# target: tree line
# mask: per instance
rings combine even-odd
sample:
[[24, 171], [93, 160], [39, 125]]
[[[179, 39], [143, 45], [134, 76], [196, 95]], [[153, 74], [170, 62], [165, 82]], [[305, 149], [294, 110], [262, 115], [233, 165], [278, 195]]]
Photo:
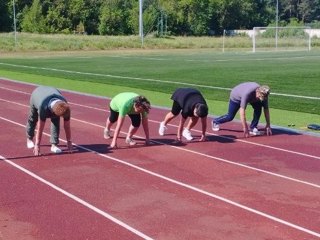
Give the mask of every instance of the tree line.
[[[143, 21], [145, 34], [159, 32], [171, 35], [199, 36], [212, 35], [221, 35], [224, 30], [239, 29], [251, 29], [256, 26], [274, 26], [276, 21], [282, 27], [293, 23], [302, 26], [306, 25], [315, 28], [320, 28], [320, 0], [143, 0]], [[139, 0], [0, 0], [0, 32], [8, 32], [13, 31], [14, 21], [13, 9], [15, 9], [17, 31], [36, 33], [82, 33], [100, 35], [135, 35], [139, 33]], [[278, 8], [278, 22], [275, 16]]]

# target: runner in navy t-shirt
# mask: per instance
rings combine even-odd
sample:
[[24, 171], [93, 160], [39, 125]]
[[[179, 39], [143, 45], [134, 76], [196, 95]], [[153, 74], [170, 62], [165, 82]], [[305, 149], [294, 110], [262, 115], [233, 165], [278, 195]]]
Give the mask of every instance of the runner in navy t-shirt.
[[[181, 112], [181, 117], [178, 129], [177, 136], [177, 140], [181, 142], [181, 135], [189, 141], [193, 139], [190, 131], [197, 123], [199, 118], [201, 118], [202, 128], [202, 135], [199, 141], [205, 141], [205, 136], [207, 124], [208, 107], [204, 98], [201, 93], [197, 90], [192, 88], [178, 88], [173, 94], [171, 98], [173, 101], [172, 109], [165, 117], [164, 121], [160, 123], [159, 133], [162, 137], [167, 129], [167, 124], [173, 119]], [[190, 117], [190, 120], [186, 128], [183, 129], [185, 122], [188, 117]]]

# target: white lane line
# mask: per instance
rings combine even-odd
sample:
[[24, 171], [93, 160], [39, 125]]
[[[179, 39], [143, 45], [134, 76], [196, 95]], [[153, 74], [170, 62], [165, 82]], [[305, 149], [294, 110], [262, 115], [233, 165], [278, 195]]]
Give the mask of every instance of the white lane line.
[[[316, 159], [320, 160], [320, 156], [317, 156], [304, 153], [296, 151], [289, 150], [272, 146], [267, 145], [253, 142], [248, 141], [241, 139], [234, 138], [223, 136], [219, 136], [221, 135], [210, 133], [206, 133], [211, 136], [215, 136], [226, 140], [236, 141], [261, 147], [268, 148], [274, 150], [280, 151], [293, 154]], [[98, 111], [107, 112], [110, 110], [98, 108], [84, 105], [76, 103], [70, 102], [68, 103], [85, 108], [97, 110]], [[19, 103], [0, 98], [0, 100], [7, 102], [13, 103], [21, 106], [30, 107], [27, 105], [23, 105]], [[161, 122], [149, 119], [150, 122], [158, 123], [159, 124]], [[199, 130], [193, 129], [192, 131], [200, 133], [202, 132]], [[175, 125], [169, 124], [170, 126], [177, 127], [179, 127]], [[13, 90], [19, 92], [21, 91]]]
[[71, 199], [79, 203], [89, 209], [108, 219], [124, 228], [138, 236], [144, 239], [152, 240], [152, 238], [139, 231], [136, 229], [121, 221], [111, 215], [100, 209], [69, 192], [68, 192], [43, 178], [13, 162], [0, 155], [0, 160], [2, 160], [16, 168], [21, 171], [32, 177], [50, 187], [66, 196]]
[[[316, 159], [320, 160], [320, 156], [317, 156], [304, 153], [290, 150], [285, 149], [267, 145], [253, 142], [248, 141], [240, 139], [229, 137], [223, 136], [219, 136], [221, 135], [210, 133], [206, 133], [211, 136], [215, 136], [226, 140], [236, 141], [261, 147], [280, 151], [293, 154]], [[100, 111], [106, 111], [108, 110], [101, 109], [83, 105], [81, 104], [75, 104], [70, 102], [70, 104], [72, 104], [85, 108], [94, 109]], [[150, 122], [154, 122], [155, 123], [160, 124], [160, 121], [157, 121], [149, 119]], [[200, 133], [202, 132], [200, 130], [192, 129], [192, 131]], [[177, 128], [178, 126], [177, 125], [169, 124], [170, 126], [175, 127]]]
[[[312, 187], [319, 188], [320, 188], [320, 185], [298, 179], [283, 175], [272, 172], [258, 168], [236, 162], [226, 159], [209, 155], [196, 151], [167, 144], [154, 140], [151, 139], [152, 142], [162, 145], [166, 145], [170, 147], [174, 148], [178, 150], [188, 152], [197, 155], [212, 159], [229, 164], [244, 168], [255, 171], [264, 173], [273, 176], [288, 180], [307, 185]], [[86, 121], [82, 120], [72, 117], [72, 121], [76, 121], [84, 124], [93, 126], [95, 127], [104, 128], [104, 126]], [[29, 106], [22, 104], [9, 101], [0, 98], [0, 101], [4, 101], [9, 103], [13, 103], [24, 107], [29, 107]], [[304, 154], [299, 154], [302, 155], [306, 157], [312, 157], [312, 155], [308, 155]], [[286, 151], [294, 154], [298, 154], [298, 153], [287, 150]], [[11, 122], [11, 121], [5, 118], [0, 117], [0, 119], [6, 120]], [[135, 137], [143, 139], [143, 137], [136, 135], [135, 136]], [[123, 131], [119, 131], [123, 134], [127, 134]], [[316, 158], [320, 159], [319, 157], [314, 156], [314, 158]], [[264, 145], [261, 144], [263, 147]], [[249, 142], [244, 142], [247, 143]]]
[[[155, 140], [150, 140], [153, 142], [160, 145], [164, 145], [183, 151], [187, 152], [207, 158], [212, 159], [229, 164], [237, 166], [266, 174], [284, 179], [302, 184], [303, 184], [320, 189], [320, 185], [318, 184], [313, 183], [301, 180], [283, 175], [275, 173], [265, 170], [243, 164], [222, 158], [209, 155], [203, 153], [188, 149], [179, 147], [178, 146], [174, 146], [160, 142]], [[73, 120], [75, 120], [84, 124], [93, 126], [95, 127], [104, 128], [104, 126], [92, 123], [82, 120], [73, 118]], [[143, 137], [135, 135], [135, 137], [139, 138], [144, 139]], [[122, 134], [126, 134], [126, 132], [121, 131]]]
[[[247, 211], [271, 220], [287, 226], [292, 228], [306, 233], [320, 238], [320, 233], [311, 230], [295, 224], [276, 217], [247, 206], [241, 204], [223, 197], [206, 191], [201, 189], [179, 181], [165, 176], [149, 170], [143, 168], [127, 162], [123, 160], [100, 153], [80, 145], [74, 144], [77, 147], [105, 158], [119, 163], [130, 167], [140, 171], [156, 177], [177, 185], [185, 188], [199, 193], [221, 201], [231, 205]], [[19, 126], [26, 127], [21, 124], [5, 118], [0, 117], [2, 120], [10, 122]], [[46, 132], [45, 135], [50, 136]], [[67, 141], [60, 139], [64, 142]]]
[[[182, 85], [212, 89], [216, 89], [221, 90], [228, 91], [232, 90], [229, 88], [213, 86], [198, 84], [189, 83], [164, 80], [147, 78], [132, 77], [128, 76], [124, 76], [108, 74], [104, 74], [85, 72], [75, 71], [60, 69], [52, 68], [38, 67], [22, 65], [3, 63], [0, 62], [0, 65], [17, 67], [22, 68], [33, 69], [37, 69], [49, 71], [68, 73], [82, 75], [92, 76], [96, 76], [110, 78], [116, 78], [121, 79], [134, 80], [150, 82], [157, 82], [170, 84], [179, 85], [184, 84]], [[316, 100], [320, 100], [320, 97], [306, 96], [290, 94], [271, 92], [271, 95], [290, 97], [295, 98], [299, 98]]]
[[[103, 109], [90, 106], [87, 106], [80, 104], [72, 102], [67, 101], [69, 102], [68, 103], [78, 106], [80, 106], [86, 108], [93, 109], [99, 111], [104, 111], [104, 112], [107, 110]], [[18, 90], [8, 88], [4, 87], [0, 87], [0, 89], [1, 89], [14, 92], [30, 96], [32, 94]], [[7, 101], [9, 100], [1, 99], [3, 101]]]
[[26, 95], [30, 95], [31, 94], [23, 91], [18, 90], [5, 87], [0, 87], [1, 89], [9, 91], [18, 93]]

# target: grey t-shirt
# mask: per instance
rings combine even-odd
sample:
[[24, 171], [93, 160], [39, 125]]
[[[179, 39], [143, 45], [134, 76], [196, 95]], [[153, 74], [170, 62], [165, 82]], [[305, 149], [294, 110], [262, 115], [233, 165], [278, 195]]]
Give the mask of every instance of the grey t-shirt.
[[[241, 108], [245, 109], [248, 103], [253, 103], [259, 101], [256, 97], [256, 89], [261, 86], [257, 83], [255, 82], [244, 82], [246, 83], [242, 83], [233, 88], [230, 95], [230, 100], [239, 104]], [[264, 108], [268, 108], [268, 101], [267, 99], [262, 102]]]
[[[47, 119], [45, 118], [58, 117], [51, 112], [50, 105], [50, 101], [53, 99], [58, 99], [67, 102], [65, 98], [61, 95], [60, 91], [52, 87], [44, 86], [39, 86], [32, 92], [30, 102], [31, 106], [37, 109], [39, 116], [40, 120], [44, 121]], [[64, 119], [67, 120], [69, 119]]]

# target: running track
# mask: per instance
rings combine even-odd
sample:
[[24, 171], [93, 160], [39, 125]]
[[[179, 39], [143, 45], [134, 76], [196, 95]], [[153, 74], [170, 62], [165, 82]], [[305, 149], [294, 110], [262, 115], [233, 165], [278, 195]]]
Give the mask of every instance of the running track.
[[[41, 148], [42, 156], [36, 158], [26, 147], [25, 128], [30, 94], [36, 86], [7, 80], [0, 80], [0, 124], [1, 128], [0, 143], [0, 240], [66, 239], [71, 240], [93, 239], [188, 239], [285, 240], [320, 239], [320, 146], [318, 137], [276, 130], [272, 137], [263, 136], [243, 139], [240, 125], [235, 122], [225, 124], [219, 134], [210, 134], [207, 142], [193, 142], [176, 145], [174, 143], [178, 120], [171, 123], [167, 136], [161, 137], [157, 134], [159, 123], [167, 112], [165, 109], [153, 108], [150, 115], [150, 135], [153, 141], [151, 146], [146, 147], [139, 138], [144, 136], [142, 130], [137, 133], [138, 146], [129, 148], [124, 143], [124, 135], [130, 122], [126, 120], [122, 136], [118, 141], [119, 149], [115, 150], [108, 149], [109, 140], [104, 140], [102, 135], [108, 108], [108, 99], [70, 92], [63, 92], [72, 107], [72, 139], [76, 149], [73, 154], [64, 153], [59, 155], [50, 154], [49, 140], [48, 136], [50, 121], [47, 122]], [[61, 144], [65, 150], [65, 134], [62, 126], [61, 133]], [[194, 136], [200, 137], [199, 127], [193, 131]]]

